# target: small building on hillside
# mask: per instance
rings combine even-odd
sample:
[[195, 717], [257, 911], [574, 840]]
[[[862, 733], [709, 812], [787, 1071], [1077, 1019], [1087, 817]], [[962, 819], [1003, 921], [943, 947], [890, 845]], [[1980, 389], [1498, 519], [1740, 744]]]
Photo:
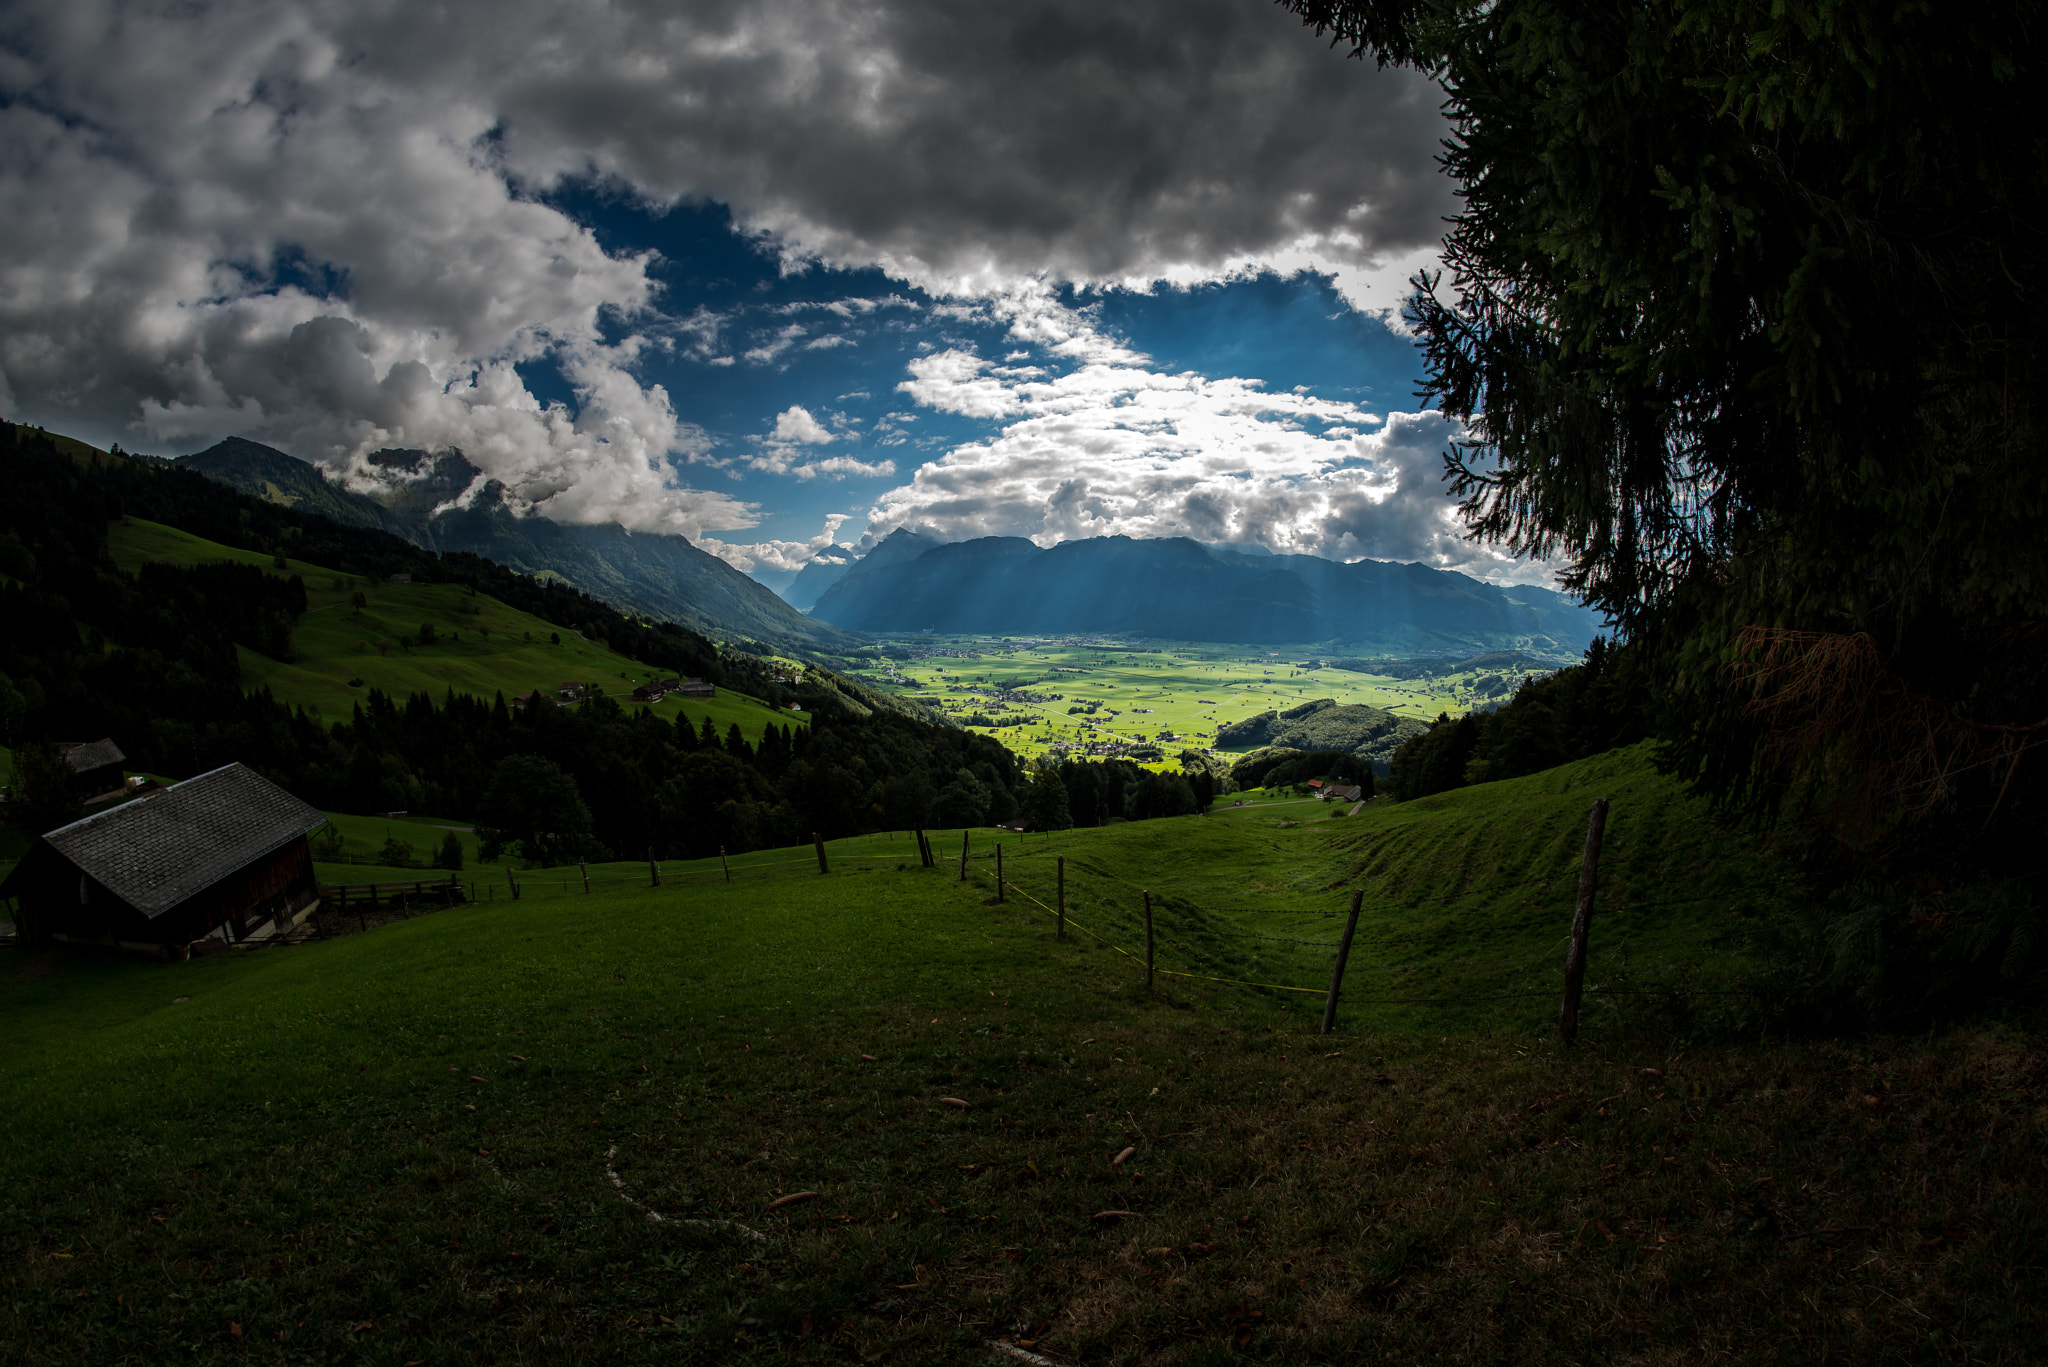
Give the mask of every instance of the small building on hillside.
[[511, 701], [511, 706], [516, 709], [523, 709], [529, 706], [541, 704], [550, 701], [540, 690], [536, 689], [527, 693], [515, 696]]
[[388, 582], [394, 584], [409, 584], [413, 581], [410, 573], [393, 573], [388, 576]]
[[641, 685], [635, 688], [631, 696], [634, 701], [644, 703], [657, 703], [664, 697], [664, 690], [657, 684], [650, 683]]
[[229, 943], [294, 925], [317, 905], [318, 893], [307, 835], [325, 823], [324, 815], [240, 764], [231, 764], [44, 833], [0, 885], [0, 897], [12, 899], [21, 942], [100, 945], [156, 954], [168, 960], [184, 958], [193, 944], [212, 936]]
[[687, 697], [713, 697], [716, 693], [715, 686], [699, 678], [692, 677], [682, 682], [676, 690], [680, 695]]
[[75, 792], [81, 800], [122, 788], [124, 784], [123, 766], [126, 756], [111, 739], [103, 738], [96, 741], [80, 743], [60, 743], [55, 747], [72, 772]]

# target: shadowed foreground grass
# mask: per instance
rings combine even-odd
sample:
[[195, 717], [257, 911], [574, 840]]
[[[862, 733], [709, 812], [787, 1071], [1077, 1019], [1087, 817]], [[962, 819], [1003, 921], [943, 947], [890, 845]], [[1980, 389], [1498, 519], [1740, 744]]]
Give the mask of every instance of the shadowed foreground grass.
[[1699, 1048], [1613, 1017], [1573, 1055], [1538, 1028], [1437, 1034], [1411, 1013], [1401, 1034], [1314, 1035], [1303, 1012], [1224, 985], [1169, 979], [1149, 998], [1128, 959], [1087, 943], [1056, 943], [1043, 919], [951, 874], [841, 860], [830, 878], [595, 894], [444, 911], [341, 940], [163, 966], [85, 957], [0, 957], [0, 1360], [25, 1363], [954, 1362], [988, 1360], [998, 1339], [1066, 1363], [2029, 1360], [2044, 1353], [2041, 1063], [2032, 1038], [1985, 1028], [1926, 1040]]

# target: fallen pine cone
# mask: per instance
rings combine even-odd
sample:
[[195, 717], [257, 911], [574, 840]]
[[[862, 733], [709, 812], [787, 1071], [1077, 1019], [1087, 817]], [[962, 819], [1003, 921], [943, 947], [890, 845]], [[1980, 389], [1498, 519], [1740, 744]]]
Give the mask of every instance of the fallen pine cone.
[[770, 1211], [813, 1199], [819, 1194], [813, 1191], [803, 1191], [782, 1196], [768, 1203], [766, 1209]]
[[484, 1082], [488, 1079], [475, 1075], [469, 1075], [469, 1080], [476, 1082]]
[[863, 1061], [874, 1062], [879, 1060], [874, 1056], [862, 1053], [858, 1057]]
[[1112, 1167], [1118, 1167], [1135, 1155], [1137, 1151], [1133, 1145], [1124, 1149], [1112, 1159]]
[[962, 1099], [950, 1097], [942, 1097], [938, 1099], [940, 1103], [965, 1110], [970, 1108], [970, 1103]]
[[1134, 1217], [1138, 1213], [1124, 1210], [1104, 1210], [1094, 1214], [1091, 1219], [1098, 1222], [1102, 1222]]

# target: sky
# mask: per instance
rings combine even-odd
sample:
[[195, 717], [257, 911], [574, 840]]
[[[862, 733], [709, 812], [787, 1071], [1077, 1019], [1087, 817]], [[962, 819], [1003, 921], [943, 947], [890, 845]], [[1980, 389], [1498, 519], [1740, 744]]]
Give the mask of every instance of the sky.
[[1409, 277], [1432, 264], [1455, 199], [1435, 164], [1446, 130], [1433, 86], [1348, 58], [1263, 0], [1056, 0], [989, 6], [921, 0], [625, 0], [145, 4], [106, 0], [14, 0], [0, 16], [0, 414], [131, 450], [180, 455], [234, 434], [269, 443], [362, 488], [391, 476], [363, 459], [383, 447], [459, 448], [519, 506], [555, 519], [681, 534], [778, 587], [816, 550], [909, 527], [943, 537], [1178, 536], [1337, 557], [1415, 560], [1493, 578], [1546, 582], [1549, 570], [1466, 540], [1440, 477], [1454, 427], [1415, 397], [1421, 362], [1398, 317]]

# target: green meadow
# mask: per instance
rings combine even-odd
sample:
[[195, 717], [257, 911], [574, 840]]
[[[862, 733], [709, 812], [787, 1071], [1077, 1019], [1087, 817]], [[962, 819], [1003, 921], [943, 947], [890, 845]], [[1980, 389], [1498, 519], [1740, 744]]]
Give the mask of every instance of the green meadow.
[[[309, 606], [292, 638], [298, 660], [288, 664], [239, 649], [244, 687], [267, 687], [275, 696], [330, 720], [345, 720], [373, 687], [399, 699], [423, 691], [438, 699], [449, 689], [489, 699], [501, 692], [509, 699], [537, 688], [552, 699], [564, 683], [595, 684], [612, 696], [625, 696], [659, 672], [496, 600], [452, 584], [394, 584], [355, 579], [297, 560], [275, 570], [271, 557], [225, 546], [143, 519], [128, 519], [109, 528], [110, 549], [118, 565], [131, 571], [146, 561], [247, 563], [304, 578]], [[756, 741], [769, 725], [803, 724], [808, 714], [779, 712], [751, 697], [723, 689], [712, 699], [665, 698], [652, 709], [668, 720], [685, 714], [698, 726], [708, 717], [721, 733], [734, 724]], [[432, 626], [438, 639], [422, 644], [422, 626]], [[358, 591], [367, 601], [359, 610], [351, 601]]]
[[[163, 966], [98, 955], [1, 951], [0, 1360], [25, 1363], [996, 1362], [999, 1343], [1061, 1363], [2032, 1360], [2048, 1341], [2040, 1262], [2044, 1132], [2038, 1050], [1995, 1026], [1908, 1039], [1770, 1041], [1708, 1021], [1754, 992], [1752, 928], [1798, 910], [1769, 853], [1713, 834], [1693, 804], [1628, 751], [1537, 776], [1343, 817], [1292, 804], [1043, 837], [973, 830], [964, 882], [957, 832], [933, 832], [940, 867], [921, 869], [907, 833], [831, 842], [824, 876], [806, 847], [690, 864], [618, 865], [519, 874], [525, 892], [313, 942]], [[1560, 1049], [1552, 1025], [1574, 850], [1592, 795], [1613, 800], [1581, 1047]], [[1336, 1035], [1317, 1034], [1326, 982], [1329, 942], [1354, 889], [1364, 903]], [[1141, 903], [1151, 892], [1158, 969], [1146, 990]], [[1046, 908], [1066, 859], [1067, 938]]]
[[[1267, 648], [1199, 643], [1149, 642], [1142, 647], [1074, 644], [1022, 638], [915, 636], [889, 642], [932, 653], [926, 658], [859, 670], [855, 676], [875, 687], [937, 705], [957, 722], [979, 711], [1002, 726], [969, 728], [996, 737], [1026, 759], [1047, 751], [1055, 742], [1082, 743], [1092, 740], [1156, 741], [1172, 756], [1181, 748], [1212, 746], [1217, 729], [1269, 710], [1284, 710], [1318, 698], [1378, 707], [1399, 716], [1428, 721], [1447, 711], [1456, 716], [1479, 700], [1473, 685], [1489, 672], [1478, 669], [1423, 679], [1406, 680], [1321, 666], [1318, 653], [1304, 647]], [[1017, 689], [1040, 695], [1064, 695], [1061, 702], [997, 704], [972, 692]], [[1069, 708], [1097, 704], [1094, 713], [1071, 715]], [[1177, 740], [1157, 741], [1160, 732], [1172, 732]]]

